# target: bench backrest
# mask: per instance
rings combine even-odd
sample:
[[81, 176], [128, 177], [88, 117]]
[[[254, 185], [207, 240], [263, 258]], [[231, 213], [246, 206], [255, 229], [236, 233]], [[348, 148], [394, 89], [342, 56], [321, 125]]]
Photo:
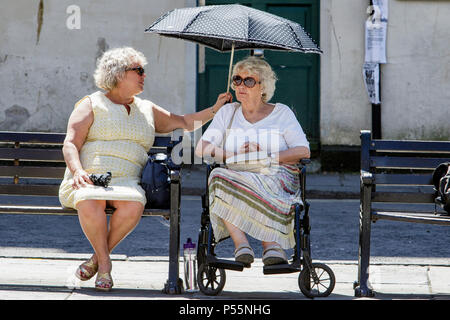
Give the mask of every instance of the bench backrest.
[[[62, 152], [62, 147], [65, 137], [64, 133], [9, 132], [8, 132], [0, 132], [0, 194], [17, 195], [57, 196], [60, 184], [64, 174], [66, 166]], [[181, 156], [181, 143], [183, 135], [183, 130], [179, 129], [169, 134], [163, 135], [156, 135], [153, 148], [148, 153], [156, 153], [161, 152], [174, 154], [175, 150]]]
[[372, 190], [372, 202], [409, 203], [434, 203], [434, 196], [435, 192], [433, 188], [432, 177], [433, 170], [441, 163], [450, 161], [450, 142], [446, 141], [384, 140], [371, 138], [371, 132], [364, 129], [361, 133], [361, 170], [372, 173], [375, 186]]

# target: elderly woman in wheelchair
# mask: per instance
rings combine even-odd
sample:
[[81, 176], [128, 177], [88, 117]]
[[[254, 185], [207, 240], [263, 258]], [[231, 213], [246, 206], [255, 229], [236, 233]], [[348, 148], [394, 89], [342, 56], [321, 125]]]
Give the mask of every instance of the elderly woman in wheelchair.
[[[269, 103], [275, 90], [276, 76], [271, 67], [264, 59], [251, 56], [237, 63], [233, 68], [232, 85], [238, 102], [227, 104], [220, 109], [198, 143], [196, 149], [196, 155], [213, 162], [226, 165], [208, 167], [208, 183], [206, 204], [208, 217], [202, 217], [202, 226], [205, 218], [212, 227], [208, 241], [208, 252], [211, 251], [211, 242], [231, 237], [235, 246], [235, 262], [223, 262], [216, 260], [208, 266], [218, 266], [224, 279], [222, 267], [226, 269], [240, 270], [244, 267], [249, 267], [254, 260], [255, 254], [247, 239], [246, 234], [262, 242], [265, 273], [279, 273], [300, 271], [300, 266], [293, 268], [289, 265], [285, 250], [297, 247], [297, 258], [300, 251], [298, 233], [309, 233], [309, 225], [302, 232], [298, 227], [295, 233], [295, 225], [300, 225], [296, 213], [304, 209], [301, 188], [301, 161], [310, 157], [309, 143], [293, 111], [287, 106], [281, 103]], [[201, 248], [203, 240], [199, 239], [199, 285], [204, 293], [216, 295], [223, 287], [224, 281], [214, 288], [217, 276], [211, 273], [216, 269], [203, 270], [205, 255]], [[202, 272], [210, 278], [208, 283], [212, 283], [212, 290], [202, 289]], [[309, 277], [304, 287], [309, 291]], [[302, 246], [309, 251], [309, 243]], [[334, 284], [334, 277], [329, 286]], [[326, 295], [334, 288], [329, 288]]]
[[[265, 60], [255, 57], [249, 57], [235, 65], [233, 70], [232, 85], [239, 103], [229, 103], [219, 110], [197, 146], [197, 156], [212, 157], [218, 162], [230, 162], [238, 154], [245, 160], [244, 153], [251, 157], [259, 157], [261, 169], [249, 171], [243, 166], [240, 171], [223, 168], [217, 168], [211, 172], [209, 179], [210, 215], [215, 235], [218, 240], [230, 235], [235, 245], [235, 260], [250, 265], [254, 259], [254, 253], [244, 233], [262, 241], [263, 251], [263, 264], [268, 265], [287, 263], [287, 258], [283, 249], [293, 248], [294, 242], [292, 222], [293, 204], [298, 197], [299, 169], [295, 164], [301, 160], [310, 156], [309, 145], [301, 126], [290, 108], [284, 104], [268, 102], [274, 93], [276, 77], [271, 67]], [[261, 158], [269, 157], [265, 165]]]

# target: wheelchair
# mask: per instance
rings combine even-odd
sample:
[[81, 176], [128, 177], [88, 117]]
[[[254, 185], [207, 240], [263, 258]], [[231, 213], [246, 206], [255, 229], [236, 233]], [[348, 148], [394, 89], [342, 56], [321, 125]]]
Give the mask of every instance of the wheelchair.
[[[306, 200], [305, 196], [306, 176], [306, 166], [310, 160], [304, 159], [298, 165], [300, 169], [300, 183], [301, 197], [303, 204], [295, 203], [294, 229], [295, 243], [293, 255], [290, 262], [283, 264], [271, 265], [263, 267], [263, 274], [268, 275], [300, 272], [298, 279], [299, 288], [303, 295], [312, 299], [318, 297], [326, 297], [330, 295], [334, 288], [335, 284], [335, 276], [331, 268], [322, 263], [313, 263], [311, 258], [310, 239], [309, 209], [310, 205]], [[216, 246], [221, 242], [229, 238], [222, 239], [218, 242], [215, 240], [209, 214], [208, 178], [212, 170], [221, 165], [215, 164], [207, 164], [206, 185], [206, 191], [202, 196], [202, 205], [201, 226], [198, 237], [197, 258], [198, 265], [197, 282], [199, 288], [202, 293], [209, 296], [214, 296], [220, 294], [225, 286], [226, 278], [226, 270], [241, 271], [250, 266], [233, 260], [218, 258], [215, 253]]]

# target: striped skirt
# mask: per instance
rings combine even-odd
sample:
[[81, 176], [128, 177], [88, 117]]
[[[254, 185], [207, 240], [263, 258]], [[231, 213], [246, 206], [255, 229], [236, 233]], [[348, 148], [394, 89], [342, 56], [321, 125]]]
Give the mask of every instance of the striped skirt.
[[268, 242], [276, 242], [286, 249], [292, 248], [295, 244], [293, 229], [294, 229], [294, 205], [301, 202], [299, 183], [299, 170], [296, 166], [272, 164], [270, 168], [263, 173], [258, 173], [243, 171], [236, 171], [224, 168], [214, 168], [209, 177], [209, 193], [210, 217], [216, 241], [226, 238], [229, 234], [222, 219], [232, 224], [255, 239]]

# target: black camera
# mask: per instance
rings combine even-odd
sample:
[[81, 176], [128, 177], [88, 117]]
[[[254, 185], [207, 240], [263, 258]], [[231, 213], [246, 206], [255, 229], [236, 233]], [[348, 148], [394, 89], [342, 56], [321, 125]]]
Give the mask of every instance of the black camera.
[[97, 186], [108, 187], [109, 184], [111, 180], [112, 174], [111, 176], [111, 172], [107, 172], [106, 174], [93, 174], [89, 175], [89, 177], [94, 184], [95, 185]]

